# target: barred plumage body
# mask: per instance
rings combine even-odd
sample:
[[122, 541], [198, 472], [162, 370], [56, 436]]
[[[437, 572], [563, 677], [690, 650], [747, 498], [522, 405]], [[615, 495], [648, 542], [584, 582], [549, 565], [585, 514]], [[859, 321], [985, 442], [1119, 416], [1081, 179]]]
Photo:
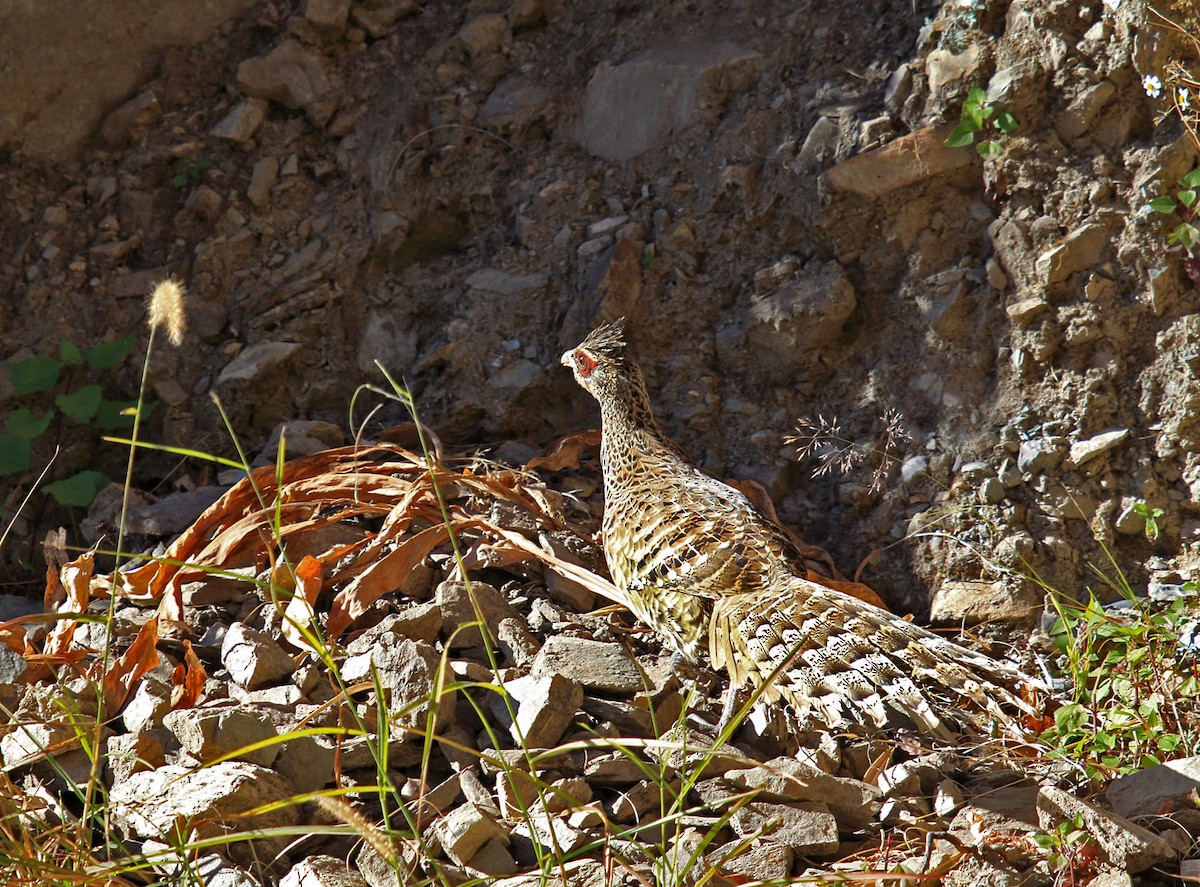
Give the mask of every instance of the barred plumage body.
[[728, 670], [733, 688], [767, 685], [766, 699], [786, 701], [801, 718], [815, 717], [833, 728], [853, 723], [881, 729], [900, 719], [933, 736], [950, 737], [945, 720], [969, 729], [989, 720], [1011, 726], [1008, 710], [1029, 708], [1013, 689], [1024, 679], [1016, 669], [952, 643], [886, 611], [806, 579], [803, 558], [786, 532], [761, 513], [744, 494], [700, 471], [654, 422], [641, 372], [626, 350], [620, 322], [599, 327], [561, 360], [600, 404], [603, 424], [601, 453], [605, 490], [603, 542], [612, 578], [636, 616], [660, 634], [675, 651], [693, 661], [707, 651], [714, 667]]

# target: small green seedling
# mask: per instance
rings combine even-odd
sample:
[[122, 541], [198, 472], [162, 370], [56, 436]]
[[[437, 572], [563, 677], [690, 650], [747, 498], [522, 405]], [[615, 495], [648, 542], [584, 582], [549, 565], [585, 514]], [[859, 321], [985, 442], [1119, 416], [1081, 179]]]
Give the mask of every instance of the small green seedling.
[[181, 160], [176, 166], [176, 173], [171, 180], [171, 185], [177, 189], [181, 189], [198, 182], [203, 172], [213, 166], [213, 161], [207, 159], [194, 162], [189, 160]]
[[[972, 87], [964, 104], [960, 122], [944, 143], [950, 147], [965, 147], [975, 143], [976, 137], [992, 130], [1004, 135], [1010, 134], [1017, 129], [1018, 123], [1011, 113], [1000, 110], [999, 106], [988, 101], [986, 89], [978, 87]], [[981, 139], [976, 146], [978, 153], [986, 159], [996, 159], [1004, 153], [1004, 147], [998, 139]]]
[[1181, 188], [1173, 194], [1163, 194], [1149, 201], [1150, 210], [1167, 215], [1178, 214], [1183, 220], [1166, 236], [1170, 248], [1178, 248], [1184, 253], [1184, 268], [1193, 281], [1200, 280], [1200, 225], [1197, 221], [1200, 191], [1200, 167], [1196, 167], [1179, 181]]
[[1160, 535], [1160, 528], [1158, 520], [1164, 516], [1164, 510], [1156, 507], [1152, 508], [1142, 499], [1133, 504], [1133, 511], [1143, 517], [1145, 522], [1145, 536], [1149, 542], [1156, 542]]

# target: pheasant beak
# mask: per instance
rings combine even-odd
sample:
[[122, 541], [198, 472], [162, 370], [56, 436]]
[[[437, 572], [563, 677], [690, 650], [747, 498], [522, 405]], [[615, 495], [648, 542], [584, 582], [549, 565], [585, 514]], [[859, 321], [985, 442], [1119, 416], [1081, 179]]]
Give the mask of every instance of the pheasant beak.
[[573, 368], [573, 351], [569, 350], [561, 355], [560, 364], [569, 368]]

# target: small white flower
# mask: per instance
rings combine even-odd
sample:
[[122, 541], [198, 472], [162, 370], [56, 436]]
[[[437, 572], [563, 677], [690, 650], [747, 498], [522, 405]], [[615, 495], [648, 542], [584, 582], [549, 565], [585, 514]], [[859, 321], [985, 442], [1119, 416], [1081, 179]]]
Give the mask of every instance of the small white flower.
[[1157, 75], [1152, 74], [1148, 74], [1143, 77], [1142, 84], [1145, 91], [1149, 97], [1156, 98], [1160, 95], [1162, 86], [1161, 81]]
[[1177, 90], [1177, 104], [1182, 109], [1187, 109], [1190, 105], [1190, 93], [1187, 87], [1179, 87]]

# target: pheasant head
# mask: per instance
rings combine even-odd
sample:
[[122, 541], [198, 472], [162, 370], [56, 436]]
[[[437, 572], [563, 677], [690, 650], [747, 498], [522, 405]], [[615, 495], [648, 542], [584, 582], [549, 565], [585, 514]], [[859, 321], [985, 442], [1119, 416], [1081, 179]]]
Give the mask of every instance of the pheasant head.
[[641, 373], [627, 346], [624, 336], [624, 318], [597, 327], [579, 345], [563, 354], [560, 362], [572, 370], [575, 380], [599, 402], [606, 425], [611, 422], [621, 425], [631, 424], [649, 428], [654, 428], [648, 396]]

